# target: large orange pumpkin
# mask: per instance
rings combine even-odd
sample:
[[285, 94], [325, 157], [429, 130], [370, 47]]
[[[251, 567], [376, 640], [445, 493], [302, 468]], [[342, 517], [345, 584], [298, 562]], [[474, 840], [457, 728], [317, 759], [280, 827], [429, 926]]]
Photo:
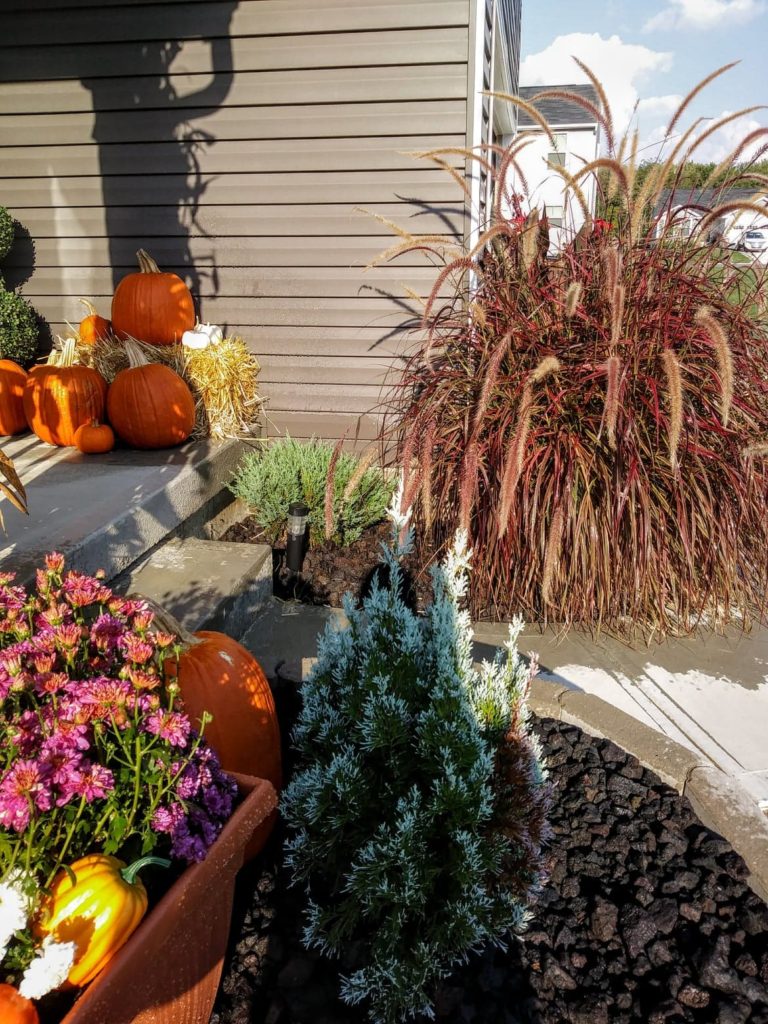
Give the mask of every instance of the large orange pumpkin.
[[121, 338], [133, 338], [155, 345], [169, 345], [180, 341], [184, 332], [193, 328], [196, 320], [192, 296], [184, 282], [176, 274], [161, 272], [153, 258], [141, 248], [137, 253], [139, 272], [127, 275], [119, 283], [115, 291], [112, 303], [112, 329]]
[[48, 363], [34, 368], [29, 374], [24, 388], [23, 405], [27, 423], [40, 439], [52, 445], [73, 446], [76, 430], [83, 424], [103, 419], [107, 390], [106, 380], [94, 369], [73, 363], [75, 351], [75, 339], [69, 338], [61, 352], [52, 353]]
[[[259, 663], [242, 645], [224, 633], [203, 630], [190, 636], [174, 620], [161, 614], [158, 620], [182, 637], [185, 648], [178, 661], [167, 660], [165, 666], [169, 677], [177, 676], [184, 704], [194, 723], [198, 727], [205, 711], [213, 716], [203, 729], [206, 740], [217, 753], [225, 770], [269, 780], [278, 792], [282, 784], [281, 744], [279, 727], [272, 691]], [[254, 856], [265, 844], [274, 825], [276, 814], [272, 814], [257, 830], [247, 849], [247, 856]]]
[[134, 341], [126, 341], [125, 346], [130, 366], [118, 373], [109, 389], [107, 400], [108, 418], [118, 436], [130, 446], [141, 449], [157, 449], [174, 446], [186, 440], [194, 429], [195, 419], [195, 401], [186, 382], [168, 366], [149, 362]]
[[0, 363], [0, 436], [9, 436], [19, 433], [27, 429], [27, 420], [24, 412], [23, 399], [24, 388], [28, 375], [23, 368], [11, 360], [2, 359]]
[[98, 314], [94, 306], [89, 300], [81, 298], [80, 302], [86, 307], [87, 315], [80, 321], [78, 329], [79, 338], [82, 343], [91, 345], [100, 340], [107, 340], [111, 333], [111, 322]]

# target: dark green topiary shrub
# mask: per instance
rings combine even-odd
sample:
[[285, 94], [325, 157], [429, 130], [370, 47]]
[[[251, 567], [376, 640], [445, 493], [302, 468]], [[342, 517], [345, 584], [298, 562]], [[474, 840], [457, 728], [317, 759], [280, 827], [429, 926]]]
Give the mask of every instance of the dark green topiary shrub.
[[34, 311], [28, 302], [20, 294], [0, 288], [0, 358], [13, 360], [18, 363], [25, 366], [32, 362], [37, 351], [38, 327]]
[[[539, 877], [550, 795], [535, 742], [527, 733], [526, 695], [534, 667], [525, 665], [515, 649], [521, 622], [513, 624], [506, 650], [476, 672], [471, 661], [471, 625], [468, 613], [459, 609], [466, 595], [469, 560], [465, 535], [458, 535], [445, 563], [433, 570], [434, 601], [423, 619], [404, 604], [399, 559], [410, 547], [410, 533], [406, 542], [385, 553], [390, 582], [386, 588], [375, 586], [359, 612], [347, 601], [348, 629], [327, 631], [320, 641], [318, 662], [302, 689], [303, 705], [294, 738], [299, 755], [296, 774], [284, 794], [283, 812], [292, 831], [286, 858], [296, 882], [306, 886], [308, 904], [305, 943], [335, 957], [356, 949], [356, 969], [342, 980], [342, 998], [351, 1005], [366, 1001], [371, 1021], [389, 1024], [423, 1013], [432, 1016], [433, 985], [473, 952], [524, 924], [526, 902]], [[396, 538], [406, 522], [393, 512]]]
[[0, 206], [0, 260], [3, 260], [8, 254], [13, 244], [15, 236], [15, 226], [13, 218], [5, 207]]

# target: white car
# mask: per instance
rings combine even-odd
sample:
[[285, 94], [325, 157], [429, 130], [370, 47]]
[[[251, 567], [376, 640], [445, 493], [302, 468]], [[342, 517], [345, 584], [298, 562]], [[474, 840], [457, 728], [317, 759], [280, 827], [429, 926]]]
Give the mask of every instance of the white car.
[[768, 230], [764, 229], [751, 229], [744, 232], [740, 240], [738, 247], [744, 251], [753, 252], [762, 252], [768, 249]]

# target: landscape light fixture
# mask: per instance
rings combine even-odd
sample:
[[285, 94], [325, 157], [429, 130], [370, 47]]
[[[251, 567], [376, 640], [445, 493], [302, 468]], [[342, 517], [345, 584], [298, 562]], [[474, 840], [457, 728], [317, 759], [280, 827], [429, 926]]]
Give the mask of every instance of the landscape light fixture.
[[300, 574], [306, 547], [306, 537], [309, 511], [309, 507], [304, 502], [294, 502], [289, 505], [287, 523], [286, 566], [289, 572], [295, 575]]

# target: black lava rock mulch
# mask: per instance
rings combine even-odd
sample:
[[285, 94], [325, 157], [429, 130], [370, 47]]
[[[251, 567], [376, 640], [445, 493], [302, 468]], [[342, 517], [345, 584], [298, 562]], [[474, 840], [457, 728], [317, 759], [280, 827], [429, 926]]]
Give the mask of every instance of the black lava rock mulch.
[[[536, 899], [527, 932], [506, 951], [490, 949], [475, 958], [442, 985], [437, 1000], [437, 1018], [450, 1024], [594, 1024], [710, 1022], [717, 1024], [768, 1024], [768, 907], [746, 886], [747, 868], [727, 842], [700, 824], [688, 802], [611, 742], [593, 739], [575, 727], [544, 719], [536, 724], [556, 791], [552, 820], [554, 839], [548, 852], [549, 880]], [[338, 967], [304, 950], [301, 944], [301, 895], [290, 888], [280, 862], [280, 837], [276, 835], [265, 853], [240, 879], [230, 949], [211, 1024], [362, 1024], [365, 1011], [346, 1007], [337, 1000]]]

